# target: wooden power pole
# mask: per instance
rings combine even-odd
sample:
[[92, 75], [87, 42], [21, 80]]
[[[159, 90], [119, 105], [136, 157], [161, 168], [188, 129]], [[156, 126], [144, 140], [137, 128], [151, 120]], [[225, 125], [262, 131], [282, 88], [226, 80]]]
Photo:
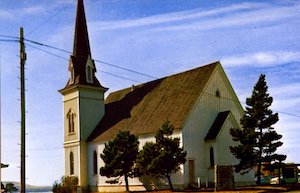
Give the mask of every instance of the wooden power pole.
[[0, 192], [2, 192], [2, 186], [1, 188], [2, 183], [1, 185], [2, 181], [2, 170], [1, 172], [2, 168], [1, 170], [2, 166], [2, 162], [1, 162], [2, 158], [1, 156], [2, 152], [1, 145], [2, 147], [2, 138], [1, 133], [2, 129], [1, 124], [1, 109], [2, 111], [1, 104], [2, 106], [1, 99], [1, 77], [2, 79], [1, 74], [1, 64], [2, 66], [1, 61], [1, 46], [0, 49], [0, 164], [1, 164], [0, 169]]
[[25, 178], [26, 180], [25, 166], [26, 168], [25, 161], [26, 157], [25, 150], [25, 134], [26, 136], [25, 129], [25, 65], [26, 57], [24, 41], [24, 34], [22, 26], [20, 29], [20, 80], [21, 88], [20, 86], [21, 96], [21, 143], [21, 172], [20, 189], [20, 193], [25, 193], [26, 189], [26, 185]]

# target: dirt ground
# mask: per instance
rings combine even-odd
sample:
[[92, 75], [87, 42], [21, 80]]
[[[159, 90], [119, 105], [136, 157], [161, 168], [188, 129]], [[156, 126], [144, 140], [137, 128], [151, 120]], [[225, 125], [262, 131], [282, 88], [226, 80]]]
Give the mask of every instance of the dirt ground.
[[[120, 193], [210, 193], [214, 192], [219, 193], [278, 193], [285, 192], [296, 193], [300, 193], [300, 184], [296, 184], [298, 185], [288, 186], [257, 186], [243, 187], [239, 187], [235, 189], [237, 190], [231, 191], [214, 191], [214, 189], [212, 188], [194, 190], [176, 191], [165, 190], [153, 191], [131, 191], [127, 192], [125, 191]], [[105, 192], [108, 193], [117, 193], [115, 192]], [[89, 192], [92, 193], [97, 193], [95, 192]]]
[[[300, 193], [300, 188], [288, 187], [270, 186], [254, 186], [252, 187], [247, 187], [237, 188], [236, 190], [232, 191], [216, 191], [219, 193], [276, 193], [285, 192]], [[150, 192], [153, 193], [209, 193], [214, 192], [214, 189], [202, 189], [200, 190], [192, 191], [187, 191], [177, 192], [175, 191], [173, 192], [169, 190], [155, 191]], [[137, 193], [141, 193], [143, 192], [139, 192]]]

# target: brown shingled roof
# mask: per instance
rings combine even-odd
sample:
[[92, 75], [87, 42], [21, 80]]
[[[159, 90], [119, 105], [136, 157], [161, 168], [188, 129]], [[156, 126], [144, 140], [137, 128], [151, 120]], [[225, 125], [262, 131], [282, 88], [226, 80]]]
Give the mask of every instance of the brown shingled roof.
[[181, 129], [190, 112], [191, 111], [204, 88], [219, 62], [216, 62], [211, 64], [178, 74], [136, 86], [134, 89], [129, 88], [112, 93], [108, 96], [105, 102], [105, 114], [101, 121], [89, 137], [87, 141], [105, 141], [113, 139], [116, 134], [121, 130], [129, 130], [132, 134], [139, 135], [155, 133], [164, 120], [169, 120], [174, 125], [175, 129]]

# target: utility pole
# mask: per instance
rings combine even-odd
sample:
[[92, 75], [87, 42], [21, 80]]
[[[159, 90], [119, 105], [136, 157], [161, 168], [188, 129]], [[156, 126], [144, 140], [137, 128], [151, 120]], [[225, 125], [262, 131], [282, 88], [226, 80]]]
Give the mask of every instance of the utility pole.
[[20, 86], [21, 96], [21, 172], [20, 189], [20, 193], [25, 193], [26, 188], [26, 184], [25, 179], [26, 179], [25, 166], [26, 168], [25, 161], [25, 156], [26, 158], [25, 149], [25, 65], [26, 57], [24, 41], [24, 34], [22, 26], [20, 29], [20, 80], [21, 88]]
[[2, 129], [1, 124], [1, 103], [2, 105], [1, 100], [1, 77], [2, 79], [1, 74], [1, 46], [0, 48], [0, 165], [1, 163], [0, 170], [0, 192], [2, 192], [2, 186], [1, 188], [2, 182], [2, 164], [1, 160], [2, 160], [1, 156], [2, 152], [1, 146], [3, 145], [1, 145], [2, 141], [1, 130]]

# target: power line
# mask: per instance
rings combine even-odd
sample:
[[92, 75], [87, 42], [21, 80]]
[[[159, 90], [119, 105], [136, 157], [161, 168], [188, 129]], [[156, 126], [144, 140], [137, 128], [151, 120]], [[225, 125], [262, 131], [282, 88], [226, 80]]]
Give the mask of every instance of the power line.
[[37, 151], [43, 151], [54, 150], [61, 149], [64, 147], [53, 147], [49, 148], [45, 148], [33, 149], [27, 149], [28, 152]]
[[[70, 54], [72, 54], [72, 52], [62, 49], [52, 46], [42, 43], [38, 42], [28, 39], [23, 39], [26, 41], [37, 45], [42, 46], [53, 49], [64, 52]], [[27, 45], [29, 45], [28, 43]]]
[[0, 39], [1, 42], [20, 42], [18, 40], [14, 40], [4, 39]]
[[30, 47], [43, 52], [53, 56], [57, 57], [61, 59], [67, 60], [68, 62], [68, 59], [64, 57], [60, 56], [56, 54], [54, 54], [50, 52], [40, 48], [33, 46], [29, 44], [26, 43], [24, 44]]
[[19, 38], [17, 37], [6, 35], [0, 35], [1, 39], [0, 38], [0, 42], [19, 42]]
[[[45, 151], [54, 150], [62, 149], [64, 147], [53, 147], [49, 148], [38, 148], [34, 149], [36, 148], [32, 149], [26, 149], [27, 152], [41, 151]], [[4, 150], [1, 152], [9, 153], [14, 152], [18, 152], [21, 150], [13, 149], [11, 150]]]
[[[133, 70], [126, 68], [110, 63], [95, 59], [93, 60], [95, 61], [104, 64], [130, 72], [145, 76], [150, 78], [157, 79], [159, 78], [150, 75]], [[26, 39], [24, 40], [37, 45], [42, 46], [60, 51], [70, 54], [72, 54], [72, 52], [59, 48], [45, 44], [31, 40]], [[119, 75], [108, 72], [102, 70], [98, 70], [101, 72], [112, 76], [126, 80], [127, 80], [138, 83], [142, 83], [142, 82], [132, 79], [127, 78]], [[69, 60], [61, 56], [54, 54], [50, 52], [36, 47], [29, 44], [25, 44], [31, 47], [39, 50], [54, 56], [65, 60]], [[284, 114], [295, 117], [300, 118], [300, 116], [294, 114], [281, 111], [280, 111], [273, 109], [275, 111], [279, 113]], [[234, 99], [226, 98], [221, 96], [221, 98], [229, 100], [237, 101]], [[247, 104], [246, 103], [238, 100], [237, 102], [239, 102], [243, 104]], [[188, 94], [198, 94], [196, 93], [185, 93]], [[208, 94], [213, 95], [215, 94], [209, 93], [205, 93]]]
[[[103, 61], [96, 59], [92, 59], [96, 62], [97, 62], [110, 66], [117, 68], [133, 73], [137, 74], [153, 79], [157, 79], [159, 78], [140, 72], [138, 72], [138, 71], [127, 68], [114, 64]], [[25, 39], [25, 41], [41, 46], [42, 46], [53, 49], [64, 52], [70, 54], [72, 54], [72, 52], [59, 48], [42, 43], [35, 41], [27, 39]]]
[[[295, 117], [300, 118], [300, 116], [295, 114], [285, 112], [274, 109], [273, 110], [273, 111], [283, 114], [284, 114]], [[247, 102], [243, 102], [239, 100], [237, 100], [230, 98], [219, 96], [220, 98], [228, 100], [236, 101], [241, 103], [242, 104], [248, 105], [245, 103]], [[206, 92], [203, 93], [206, 94], [210, 95], [215, 96], [215, 94]]]
[[153, 79], [157, 79], [159, 78], [149, 75], [148, 75], [144, 73], [143, 73], [133, 70], [126, 68], [116, 65], [115, 65], [111, 63], [105, 62], [100, 60], [94, 59], [94, 61], [104, 64], [114, 67], [130, 72], [145, 76]]
[[19, 41], [19, 37], [7, 35], [1, 35], [0, 33], [0, 37], [8, 38], [15, 39]]
[[300, 118], [300, 116], [298, 115], [297, 115], [290, 113], [285, 112], [276, 110], [275, 109], [273, 110], [279, 113], [291, 116], [295, 117]]
[[105, 74], [106, 74], [119, 78], [127, 80], [138, 83], [142, 83], [142, 82], [135, 80], [131, 79], [121, 76], [108, 72], [100, 70], [99, 71], [101, 72]]
[[26, 36], [27, 36], [35, 31], [47, 23], [56, 16], [62, 12], [68, 7], [72, 4], [74, 3], [72, 2], [68, 4], [59, 11], [52, 15], [48, 18], [43, 21], [43, 22], [38, 25], [33, 29], [26, 34]]
[[[64, 60], [68, 61], [70, 60], [66, 58], [50, 52], [37, 47], [33, 46], [29, 44], [24, 44], [30, 47], [46, 53], [48, 54]], [[127, 80], [138, 83], [142, 83], [141, 82], [136, 80], [125, 77], [112, 73], [101, 70], [98, 71], [101, 72], [105, 74], [109, 74], [108, 75], [116, 77], [122, 79]]]

